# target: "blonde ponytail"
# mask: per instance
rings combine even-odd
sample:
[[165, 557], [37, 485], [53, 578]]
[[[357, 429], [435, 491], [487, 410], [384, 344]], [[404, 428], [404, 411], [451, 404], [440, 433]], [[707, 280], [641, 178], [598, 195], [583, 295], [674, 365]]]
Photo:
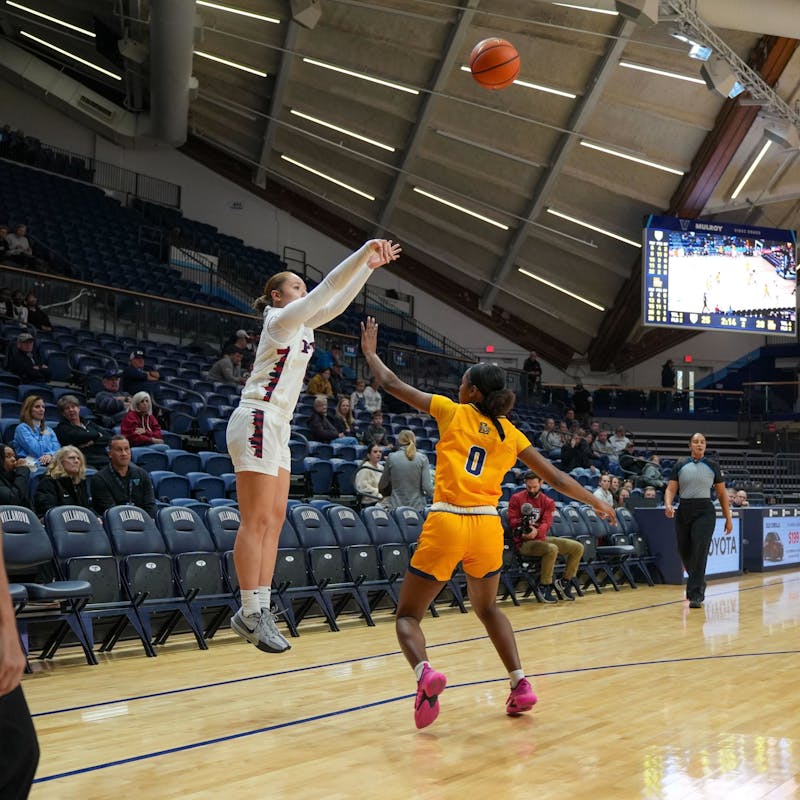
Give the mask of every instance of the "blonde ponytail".
[[405, 454], [408, 460], [412, 460], [415, 458], [417, 451], [415, 435], [411, 430], [405, 429], [399, 432], [397, 439], [398, 445], [402, 447], [406, 447]]

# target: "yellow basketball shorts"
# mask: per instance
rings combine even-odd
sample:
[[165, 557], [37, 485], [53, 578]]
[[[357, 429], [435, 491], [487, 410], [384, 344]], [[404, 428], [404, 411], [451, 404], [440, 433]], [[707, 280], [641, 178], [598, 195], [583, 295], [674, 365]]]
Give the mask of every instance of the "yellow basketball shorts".
[[499, 516], [471, 514], [461, 514], [445, 511], [431, 511], [426, 518], [417, 547], [412, 557], [409, 569], [422, 577], [439, 581], [448, 581], [457, 565], [461, 561], [465, 573], [476, 578], [482, 578], [501, 571], [503, 555], [503, 531]]

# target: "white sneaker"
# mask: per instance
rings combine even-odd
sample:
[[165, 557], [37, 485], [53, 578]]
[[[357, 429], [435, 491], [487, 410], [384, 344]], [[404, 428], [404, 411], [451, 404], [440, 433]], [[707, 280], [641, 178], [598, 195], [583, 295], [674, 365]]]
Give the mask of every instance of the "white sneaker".
[[290, 649], [291, 645], [277, 630], [272, 613], [268, 611], [262, 612], [258, 618], [252, 618], [255, 624], [254, 628], [250, 627], [240, 608], [231, 619], [231, 628], [235, 633], [261, 650], [267, 652], [281, 652]]

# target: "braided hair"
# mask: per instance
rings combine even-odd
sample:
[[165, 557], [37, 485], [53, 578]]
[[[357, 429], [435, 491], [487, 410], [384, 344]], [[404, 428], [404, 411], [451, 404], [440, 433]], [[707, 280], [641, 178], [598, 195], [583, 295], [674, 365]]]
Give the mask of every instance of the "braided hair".
[[497, 417], [508, 415], [515, 403], [515, 393], [506, 387], [506, 375], [504, 370], [494, 364], [480, 363], [469, 368], [466, 374], [468, 384], [476, 387], [483, 396], [482, 400], [474, 404], [481, 413], [489, 417], [497, 430], [501, 441], [505, 439], [505, 433]]

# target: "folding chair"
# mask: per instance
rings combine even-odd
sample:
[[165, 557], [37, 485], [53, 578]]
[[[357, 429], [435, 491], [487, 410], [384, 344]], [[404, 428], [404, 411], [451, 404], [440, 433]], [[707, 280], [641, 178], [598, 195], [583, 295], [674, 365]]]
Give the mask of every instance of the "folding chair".
[[612, 531], [595, 512], [593, 508], [586, 506], [581, 506], [577, 511], [585, 521], [590, 533], [594, 536], [597, 543], [596, 550], [598, 560], [609, 566], [618, 582], [624, 579], [633, 589], [638, 588], [635, 579], [628, 563], [628, 559], [636, 553], [633, 546], [629, 543], [625, 534], [618, 530]]
[[635, 516], [627, 508], [617, 508], [616, 513], [619, 527], [627, 535], [629, 543], [634, 547], [635, 552], [630, 561], [631, 565], [638, 569], [649, 586], [655, 586], [654, 571], [662, 584], [665, 580], [658, 565], [659, 559], [657, 555], [651, 554], [647, 540], [640, 530]]
[[45, 583], [33, 582], [33, 578], [51, 579], [59, 574], [50, 541], [44, 528], [31, 510], [20, 506], [2, 506], [0, 510], [0, 520], [2, 524], [4, 557], [8, 574], [20, 576], [27, 595], [27, 603], [17, 618], [24, 642], [28, 627], [37, 623], [56, 623], [38, 658], [52, 658], [70, 630], [78, 640], [88, 664], [93, 665], [97, 663], [80, 615], [92, 596], [92, 588], [88, 582], [80, 580], [49, 580]]
[[174, 562], [176, 578], [184, 596], [192, 594], [194, 599], [190, 603], [198, 628], [203, 628], [202, 611], [206, 609], [218, 609], [203, 632], [204, 638], [211, 639], [229, 612], [235, 614], [239, 606], [225, 579], [222, 566], [222, 557], [218, 552], [215, 543], [200, 516], [189, 508], [169, 507], [157, 510], [156, 521]]
[[52, 543], [61, 574], [68, 580], [80, 580], [88, 582], [92, 589], [92, 599], [81, 612], [90, 646], [94, 646], [93, 620], [98, 619], [114, 619], [113, 624], [100, 645], [99, 652], [110, 652], [130, 624], [139, 638], [147, 656], [152, 657], [156, 655], [145, 633], [138, 609], [145, 597], [133, 598], [127, 594], [119, 572], [119, 567], [106, 532], [94, 514], [81, 506], [58, 506], [48, 510], [45, 516], [45, 526]]
[[[181, 618], [187, 623], [200, 649], [204, 650], [208, 648], [190, 605], [199, 590], [193, 589], [185, 596], [175, 582], [172, 559], [168, 553], [164, 539], [149, 516], [139, 508], [125, 505], [112, 507], [105, 512], [104, 523], [115, 553], [120, 560], [123, 580], [131, 597], [145, 596], [139, 607], [145, 633], [149, 641], [156, 645], [163, 645]], [[166, 618], [153, 638], [152, 634], [152, 617], [157, 614], [165, 614]]]

